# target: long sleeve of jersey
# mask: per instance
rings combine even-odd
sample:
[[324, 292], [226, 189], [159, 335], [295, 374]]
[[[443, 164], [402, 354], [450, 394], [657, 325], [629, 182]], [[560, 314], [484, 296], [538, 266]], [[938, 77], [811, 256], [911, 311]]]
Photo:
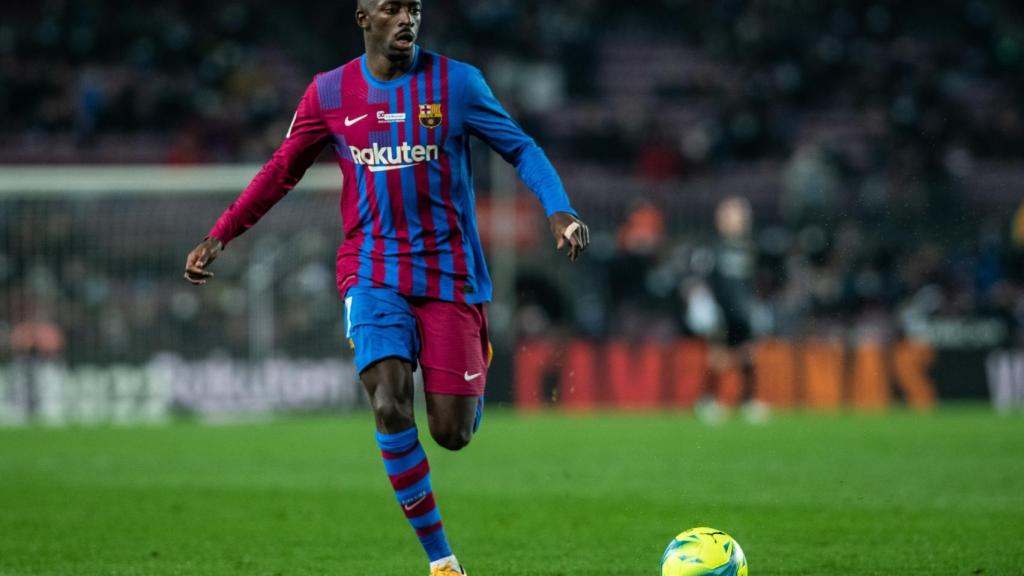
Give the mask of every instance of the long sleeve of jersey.
[[514, 166], [523, 182], [539, 199], [549, 217], [556, 212], [564, 212], [577, 215], [571, 205], [560, 178], [546, 155], [533, 139], [529, 137], [500, 104], [478, 69], [470, 68], [465, 87], [465, 122], [472, 134], [482, 139], [508, 162]]
[[282, 198], [294, 188], [329, 140], [329, 131], [319, 115], [319, 105], [316, 83], [312, 82], [307, 89], [299, 104], [286, 138], [272, 156], [233, 203], [224, 211], [208, 235], [217, 239], [225, 246], [233, 239], [248, 230]]

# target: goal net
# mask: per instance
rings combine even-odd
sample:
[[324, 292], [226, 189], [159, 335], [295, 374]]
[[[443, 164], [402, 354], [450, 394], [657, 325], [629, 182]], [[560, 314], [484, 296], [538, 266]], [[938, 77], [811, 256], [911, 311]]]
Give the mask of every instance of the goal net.
[[182, 279], [185, 256], [260, 167], [256, 166], [175, 167], [37, 167], [0, 169], [0, 235], [5, 249], [0, 253], [0, 423], [147, 420], [165, 418], [176, 411], [226, 415], [278, 409], [315, 409], [356, 404], [359, 400], [343, 335], [342, 309], [335, 289], [334, 251], [341, 237], [338, 197], [340, 177], [335, 167], [318, 165], [260, 223], [259, 232], [237, 238], [215, 266], [216, 280], [198, 288]]

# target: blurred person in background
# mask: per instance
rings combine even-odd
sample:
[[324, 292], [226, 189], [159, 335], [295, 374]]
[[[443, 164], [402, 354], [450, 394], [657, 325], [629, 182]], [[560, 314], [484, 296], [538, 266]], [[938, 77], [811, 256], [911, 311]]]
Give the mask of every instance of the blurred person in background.
[[1007, 289], [1008, 293], [1007, 298], [1010, 315], [1013, 320], [1012, 328], [1014, 332], [1011, 336], [1013, 344], [1019, 346], [1024, 344], [1024, 201], [1021, 201], [1011, 220], [1010, 227], [1010, 238], [1007, 257], [1008, 283]]
[[[717, 387], [716, 396], [705, 408], [704, 415], [714, 418], [722, 405], [733, 405], [742, 400], [752, 384], [749, 343], [754, 337], [752, 323], [756, 304], [755, 277], [757, 268], [756, 247], [751, 238], [753, 217], [750, 203], [742, 197], [727, 197], [718, 204], [715, 214], [715, 225], [718, 237], [712, 247], [713, 263], [707, 279], [711, 294], [720, 312], [719, 324], [711, 339], [711, 352], [709, 356], [709, 367], [716, 380]], [[752, 416], [763, 410], [749, 403], [747, 413]]]
[[617, 231], [616, 245], [617, 251], [610, 263], [608, 281], [610, 305], [615, 309], [615, 327], [618, 334], [628, 340], [642, 340], [654, 338], [665, 331], [663, 325], [667, 319], [663, 309], [665, 304], [650, 288], [650, 279], [658, 264], [666, 245], [666, 234], [664, 214], [655, 203], [646, 198], [636, 202]]
[[430, 433], [439, 446], [455, 451], [467, 446], [480, 423], [490, 350], [484, 304], [491, 299], [492, 288], [477, 230], [468, 137], [477, 135], [517, 168], [519, 175], [544, 206], [558, 249], [566, 248], [573, 262], [589, 244], [589, 230], [576, 216], [559, 177], [545, 154], [504, 111], [477, 68], [425, 50], [417, 45], [422, 8], [420, 0], [358, 0], [355, 20], [363, 32], [366, 54], [345, 65], [316, 76], [300, 102], [283, 144], [187, 259], [185, 278], [200, 286], [214, 275], [207, 269], [230, 241], [251, 227], [296, 185], [326, 145], [333, 144], [344, 179], [341, 199], [344, 239], [337, 256], [337, 285], [345, 303], [347, 335], [356, 355], [356, 368], [369, 397], [377, 422], [377, 439], [396, 497], [428, 556], [431, 576], [451, 576], [465, 573], [448, 542], [434, 498], [426, 455], [419, 441], [414, 415], [414, 369], [422, 366]]
[[40, 302], [36, 304], [30, 318], [14, 325], [10, 334], [10, 345], [16, 373], [21, 386], [16, 385], [12, 389], [16, 397], [14, 403], [23, 406], [26, 417], [30, 420], [38, 415], [41, 390], [39, 379], [42, 367], [62, 360], [66, 340], [64, 332], [60, 326], [51, 319], [52, 313], [46, 304]]

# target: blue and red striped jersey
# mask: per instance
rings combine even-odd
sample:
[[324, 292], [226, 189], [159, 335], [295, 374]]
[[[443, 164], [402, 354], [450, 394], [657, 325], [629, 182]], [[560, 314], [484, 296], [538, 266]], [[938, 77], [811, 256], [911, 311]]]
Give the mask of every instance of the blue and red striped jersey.
[[480, 71], [472, 66], [417, 48], [412, 67], [402, 77], [386, 82], [375, 79], [368, 70], [365, 55], [329, 72], [318, 74], [303, 96], [285, 141], [239, 197], [227, 208], [209, 234], [225, 244], [255, 224], [273, 205], [292, 189], [326, 145], [332, 145], [343, 176], [341, 210], [344, 238], [337, 254], [337, 282], [342, 294], [353, 285], [390, 287], [405, 295], [471, 303], [490, 301], [492, 286], [478, 234], [469, 147], [470, 136], [481, 138], [514, 167], [528, 188], [538, 196], [548, 215], [563, 211], [575, 215], [557, 173], [542, 150], [511, 118], [491, 92]]

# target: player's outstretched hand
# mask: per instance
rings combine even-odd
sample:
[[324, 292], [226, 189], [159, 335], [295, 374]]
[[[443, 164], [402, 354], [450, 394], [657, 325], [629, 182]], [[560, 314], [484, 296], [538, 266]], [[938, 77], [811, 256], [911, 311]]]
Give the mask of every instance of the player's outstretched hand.
[[208, 279], [214, 276], [207, 268], [219, 255], [223, 248], [222, 244], [218, 239], [210, 237], [205, 239], [192, 250], [187, 256], [185, 272], [184, 276], [186, 280], [195, 285], [200, 285], [205, 284]]
[[557, 242], [557, 249], [560, 250], [567, 245], [570, 260], [574, 262], [587, 247], [590, 241], [589, 227], [580, 220], [567, 212], [556, 212], [549, 218], [550, 228]]

